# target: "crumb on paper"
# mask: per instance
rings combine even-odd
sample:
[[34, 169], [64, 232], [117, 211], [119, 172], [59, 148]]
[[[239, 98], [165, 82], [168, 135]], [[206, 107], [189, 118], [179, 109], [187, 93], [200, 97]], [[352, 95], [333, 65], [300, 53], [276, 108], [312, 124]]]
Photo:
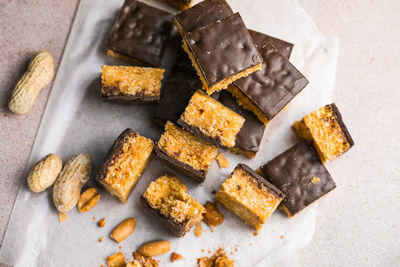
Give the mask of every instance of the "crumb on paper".
[[253, 232], [253, 236], [257, 236], [258, 234], [258, 232]]
[[66, 221], [68, 217], [69, 216], [65, 213], [60, 212], [58, 215], [60, 223], [62, 223]]
[[102, 243], [104, 239], [103, 235], [102, 237], [99, 238], [99, 242]]
[[222, 248], [219, 248], [212, 256], [208, 257], [207, 256], [203, 257], [197, 259], [198, 267], [218, 267], [222, 266], [227, 267], [234, 267], [234, 261], [229, 258], [228, 258], [226, 254]]
[[98, 227], [104, 227], [106, 223], [105, 220], [105, 218], [100, 219], [97, 223]]
[[119, 250], [123, 249], [122, 248], [122, 246], [119, 246]]
[[283, 239], [285, 237], [282, 235], [281, 234], [280, 239]]
[[206, 213], [202, 216], [204, 216], [203, 221], [210, 227], [212, 232], [214, 231], [214, 226], [217, 226], [223, 223], [224, 219], [224, 218], [223, 214], [219, 211], [217, 207], [214, 203], [207, 201], [207, 202], [204, 206], [206, 210]]
[[[151, 257], [147, 257], [140, 254], [136, 252], [133, 252], [132, 255], [134, 260], [132, 266], [136, 266], [151, 267], [155, 267], [159, 266], [159, 262]], [[128, 263], [127, 267], [132, 265], [130, 265]]]
[[24, 141], [25, 146], [26, 145], [29, 145], [29, 142], [28, 141]]
[[94, 217], [93, 215], [93, 221], [97, 220], [96, 219], [95, 215]]
[[311, 183], [316, 184], [318, 184], [320, 182], [320, 178], [318, 177], [313, 176], [311, 180]]
[[194, 230], [194, 234], [198, 237], [201, 237], [202, 233], [202, 227], [201, 222], [197, 224]]
[[205, 251], [205, 249], [201, 249], [201, 252], [204, 253]]
[[216, 194], [216, 190], [212, 190], [213, 191], [211, 192], [214, 196]]
[[216, 158], [219, 166], [221, 168], [228, 168], [230, 166], [230, 162], [228, 161], [224, 155], [225, 154], [220, 153]]
[[121, 251], [117, 253], [112, 255], [108, 257], [106, 262], [108, 266], [109, 267], [124, 267], [125, 265], [125, 258]]
[[175, 261], [183, 259], [183, 256], [177, 253], [173, 252], [171, 254], [170, 260], [171, 262], [175, 262]]

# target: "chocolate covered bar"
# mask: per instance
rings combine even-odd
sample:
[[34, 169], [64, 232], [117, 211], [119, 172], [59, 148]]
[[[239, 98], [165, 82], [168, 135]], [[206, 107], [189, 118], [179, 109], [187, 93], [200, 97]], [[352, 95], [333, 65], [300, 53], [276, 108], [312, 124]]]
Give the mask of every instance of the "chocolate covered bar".
[[262, 48], [264, 46], [269, 43], [273, 46], [288, 60], [290, 56], [294, 45], [293, 44], [277, 38], [252, 30], [248, 29], [250, 30], [248, 30], [255, 43], [258, 48]]
[[126, 202], [132, 190], [147, 166], [154, 147], [153, 141], [136, 133], [130, 129], [127, 129], [119, 136], [110, 149], [104, 162], [101, 166], [99, 172], [96, 177], [97, 182], [102, 185], [107, 191], [116, 196], [124, 203]]
[[254, 113], [260, 121], [266, 124], [272, 119], [308, 84], [307, 79], [280, 53], [269, 43], [261, 48], [260, 52], [264, 60], [261, 70], [236, 81], [228, 86], [228, 91], [232, 93], [240, 105], [246, 109]]
[[221, 146], [222, 148], [226, 148], [235, 146], [235, 140], [237, 135], [244, 124], [245, 120], [242, 116], [221, 104], [221, 103], [199, 90], [191, 98], [185, 110], [178, 121], [179, 125], [203, 139], [211, 143]]
[[108, 66], [104, 65], [102, 68], [102, 73], [101, 77], [102, 81], [101, 95], [106, 100], [114, 100], [132, 103], [157, 103], [160, 96], [161, 83], [165, 69], [123, 66]]
[[261, 167], [261, 169], [268, 180], [277, 187], [284, 192], [286, 196], [282, 203], [282, 209], [291, 217], [308, 206], [315, 201], [335, 188], [335, 183], [310, 144], [304, 140], [281, 154]]
[[169, 120], [169, 121], [176, 122], [184, 111], [190, 99], [196, 90], [200, 89], [202, 85], [198, 77], [194, 71], [179, 66], [175, 66], [172, 70], [170, 74], [164, 87], [162, 88], [159, 103], [156, 110], [155, 119], [158, 122], [162, 124]]
[[230, 148], [232, 152], [241, 154], [249, 158], [251, 158], [255, 156], [259, 149], [260, 145], [265, 129], [265, 125], [257, 119], [257, 117], [252, 113], [239, 106], [233, 97], [230, 93], [226, 91], [222, 91], [219, 97], [219, 101], [225, 106], [229, 108], [245, 118], [243, 126], [237, 135], [236, 134], [235, 146]]
[[191, 60], [203, 84], [203, 88], [209, 95], [216, 91], [226, 89], [229, 84], [256, 71], [261, 69], [263, 60], [243, 22], [239, 12], [192, 32], [186, 34], [183, 38], [183, 47]]
[[332, 103], [321, 108], [303, 117], [301, 121], [295, 122], [293, 126], [298, 136], [313, 144], [320, 157], [321, 161], [324, 162], [331, 160], [349, 150], [354, 144], [353, 140], [343, 121], [341, 114], [336, 105]]
[[187, 193], [187, 189], [183, 183], [174, 175], [170, 174], [165, 174], [151, 183], [143, 194], [142, 199], [146, 205], [150, 210], [170, 231], [173, 235], [180, 237], [190, 230], [193, 226], [201, 222], [205, 208]]
[[160, 66], [162, 57], [173, 24], [174, 16], [170, 13], [136, 0], [125, 0], [125, 1], [113, 26], [106, 46], [107, 50], [107, 55], [135, 64], [155, 66]]
[[283, 199], [284, 195], [279, 189], [270, 183], [264, 178], [256, 173], [251, 168], [244, 164], [238, 164], [231, 174], [221, 185], [216, 195], [216, 200], [238, 216], [248, 224], [257, 230], [259, 230], [275, 210]]
[[155, 151], [157, 157], [167, 164], [201, 182], [205, 180], [207, 172], [218, 153], [218, 149], [216, 146], [204, 141], [190, 132], [179, 127], [168, 121], [165, 126], [165, 130], [158, 142]]
[[189, 33], [229, 16], [233, 14], [232, 10], [225, 0], [204, 0], [197, 4], [186, 10], [182, 11], [175, 16], [175, 23], [182, 37], [188, 33]]

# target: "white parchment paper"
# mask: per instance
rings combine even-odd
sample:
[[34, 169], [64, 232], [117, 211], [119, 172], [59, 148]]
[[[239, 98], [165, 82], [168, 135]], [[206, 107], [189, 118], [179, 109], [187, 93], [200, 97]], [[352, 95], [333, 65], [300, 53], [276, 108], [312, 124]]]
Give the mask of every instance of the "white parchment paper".
[[[0, 261], [16, 266], [99, 266], [105, 263], [105, 257], [121, 250], [129, 260], [132, 253], [141, 243], [157, 239], [166, 239], [172, 242], [172, 250], [183, 255], [184, 259], [170, 265], [177, 266], [195, 266], [196, 259], [222, 247], [235, 262], [236, 266], [270, 266], [298, 250], [312, 239], [315, 226], [316, 206], [312, 206], [295, 217], [290, 219], [278, 212], [273, 215], [256, 237], [253, 230], [225, 209], [221, 209], [225, 216], [225, 222], [212, 233], [205, 224], [202, 237], [197, 239], [191, 231], [182, 238], [172, 237], [163, 226], [144, 210], [139, 197], [151, 180], [166, 172], [174, 172], [154, 158], [133, 191], [129, 201], [124, 205], [101, 189], [101, 198], [98, 205], [88, 213], [81, 214], [74, 210], [68, 213], [69, 219], [62, 224], [58, 222], [57, 212], [52, 203], [51, 190], [40, 194], [31, 193], [24, 182], [19, 192], [0, 252]], [[163, 130], [152, 122], [155, 106], [131, 106], [102, 102], [99, 95], [101, 65], [117, 63], [104, 55], [104, 44], [116, 15], [122, 4], [123, 0], [82, 0], [80, 4], [34, 146], [29, 162], [28, 168], [50, 152], [61, 156], [65, 162], [69, 157], [82, 152], [89, 153], [94, 161], [92, 180], [109, 148], [120, 133], [128, 127], [156, 141]], [[249, 160], [241, 156], [225, 153], [231, 164], [230, 168], [220, 170], [215, 161], [204, 184], [199, 185], [183, 175], [177, 174], [187, 186], [190, 194], [202, 203], [213, 198], [211, 191], [217, 189], [238, 162], [244, 162], [255, 169], [296, 143], [297, 139], [291, 128], [293, 122], [318, 107], [331, 102], [334, 83], [339, 40], [323, 38], [313, 22], [295, 0], [269, 0], [255, 1], [229, 0], [233, 9], [240, 12], [248, 27], [295, 43], [291, 60], [307, 77], [311, 83], [292, 102], [287, 109], [281, 112], [267, 127], [260, 150], [256, 158]], [[134, 234], [120, 244], [113, 242], [108, 236], [112, 228], [122, 220], [131, 216], [137, 217], [137, 226]], [[97, 228], [93, 215], [98, 219], [106, 217], [105, 228]], [[169, 254], [157, 257], [162, 266], [170, 264]], [[165, 64], [170, 66], [172, 56], [168, 56]], [[101, 235], [105, 237], [102, 243], [97, 242]]]

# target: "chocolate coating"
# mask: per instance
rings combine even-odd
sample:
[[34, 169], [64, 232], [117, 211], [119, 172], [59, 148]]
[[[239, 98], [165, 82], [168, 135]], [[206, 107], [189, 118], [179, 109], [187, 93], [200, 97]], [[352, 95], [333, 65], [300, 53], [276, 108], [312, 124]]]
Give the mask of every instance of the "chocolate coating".
[[155, 104], [159, 101], [159, 96], [147, 96], [143, 94], [137, 94], [133, 95], [125, 94], [115, 94], [120, 92], [118, 88], [110, 87], [104, 87], [104, 94], [102, 91], [102, 96], [103, 100], [107, 101], [111, 101], [114, 102], [114, 101], [133, 104]]
[[206, 176], [206, 172], [197, 170], [190, 166], [180, 161], [179, 161], [165, 153], [163, 150], [158, 147], [155, 147], [155, 153], [158, 158], [166, 164], [189, 176], [200, 182], [204, 181]]
[[155, 119], [164, 123], [168, 120], [172, 122], [176, 122], [184, 111], [186, 107], [189, 102], [191, 97], [196, 91], [202, 87], [202, 84], [195, 72], [178, 66], [175, 66], [172, 70], [170, 75], [165, 85], [161, 90], [160, 98], [159, 103], [156, 110]]
[[125, 142], [127, 142], [130, 137], [130, 136], [134, 134], [134, 131], [129, 128], [120, 134], [111, 147], [108, 152], [105, 160], [102, 164], [98, 173], [96, 177], [97, 182], [106, 178], [109, 166], [111, 166], [118, 157], [118, 156], [122, 154], [122, 149]]
[[329, 105], [332, 109], [337, 119], [337, 121], [340, 126], [341, 130], [342, 130], [344, 135], [345, 135], [346, 139], [349, 143], [349, 150], [355, 144], [353, 139], [350, 134], [346, 126], [343, 121], [342, 116], [336, 105], [333, 103]]
[[308, 83], [308, 80], [280, 53], [269, 43], [260, 49], [260, 53], [262, 54], [264, 61], [262, 65], [262, 69], [236, 81], [233, 83], [245, 96], [249, 98], [252, 103], [259, 108], [266, 117], [270, 120], [278, 114]]
[[126, 0], [123, 5], [113, 27], [107, 44], [107, 48], [123, 55], [134, 58], [152, 66], [159, 66], [161, 63], [162, 54], [172, 27], [174, 16], [168, 12], [159, 9], [136, 0]]
[[245, 118], [244, 124], [238, 134], [236, 135], [235, 146], [241, 150], [252, 153], [257, 153], [265, 130], [265, 125], [257, 119], [257, 117], [252, 113], [239, 106], [231, 94], [223, 89], [220, 94], [219, 100], [222, 104], [231, 109]]
[[201, 2], [186, 10], [182, 11], [175, 16], [176, 22], [178, 23], [185, 34], [196, 30], [202, 27], [206, 26], [224, 18], [233, 14], [232, 10], [225, 0], [206, 0]]
[[262, 58], [245, 26], [239, 13], [236, 13], [215, 23], [187, 34], [183, 37], [197, 64], [209, 88], [227, 78], [262, 63]]
[[[311, 145], [304, 141], [296, 145], [281, 154], [263, 166], [261, 168], [267, 179], [285, 193], [286, 197], [283, 201], [283, 203], [291, 214], [293, 215], [300, 211], [336, 187], [332, 178], [320, 160], [317, 153], [314, 150]], [[319, 182], [312, 182], [313, 177], [319, 178]]]
[[289, 59], [290, 56], [294, 45], [293, 44], [277, 38], [249, 29], [250, 30], [248, 30], [253, 39], [253, 40], [258, 48], [261, 48], [268, 43], [271, 43], [285, 58]]
[[259, 183], [263, 184], [268, 188], [274, 193], [276, 197], [283, 198], [285, 197], [285, 195], [281, 190], [261, 176], [254, 171], [248, 166], [244, 164], [240, 163], [234, 168], [240, 168], [250, 175], [252, 177], [256, 179]]
[[149, 210], [161, 223], [167, 227], [172, 234], [178, 237], [181, 237], [185, 235], [185, 227], [188, 221], [182, 222], [183, 223], [175, 221], [172, 217], [171, 217], [163, 215], [160, 211], [151, 207], [147, 201], [142, 194], [141, 198], [145, 205]]

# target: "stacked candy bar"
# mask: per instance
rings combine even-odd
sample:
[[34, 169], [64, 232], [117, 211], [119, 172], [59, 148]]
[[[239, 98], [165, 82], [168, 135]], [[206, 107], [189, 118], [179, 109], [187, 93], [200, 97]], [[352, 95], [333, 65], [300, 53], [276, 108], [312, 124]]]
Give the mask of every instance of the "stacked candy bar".
[[[191, 7], [192, 0], [163, 0], [181, 10], [175, 15], [137, 0], [126, 0], [112, 28], [107, 44], [107, 54], [140, 66], [103, 66], [101, 96], [108, 101], [122, 101], [134, 104], [156, 104], [155, 121], [164, 127], [164, 131], [155, 146], [151, 140], [128, 129], [115, 141], [97, 177], [98, 182], [123, 202], [127, 201], [130, 193], [148, 164], [152, 151], [159, 160], [199, 182], [205, 182], [208, 172], [220, 148], [250, 158], [257, 156], [266, 126], [308, 85], [308, 80], [289, 60], [293, 48], [293, 44], [247, 28], [240, 14], [234, 12], [225, 0], [205, 0]], [[239, 164], [220, 186], [216, 196], [216, 200], [258, 231], [278, 207], [293, 216], [335, 188], [335, 183], [323, 164], [349, 150], [354, 143], [335, 104], [331, 104], [314, 111], [295, 123], [293, 127], [300, 138], [305, 139], [262, 166], [259, 174], [244, 164]], [[176, 236], [182, 236], [202, 220], [205, 208], [189, 195], [184, 184], [175, 175], [165, 174], [152, 182], [142, 195], [142, 200], [152, 213]], [[163, 60], [165, 47], [172, 44], [173, 24], [177, 27], [182, 42], [176, 48], [176, 62], [162, 87], [165, 70], [159, 68]]]

